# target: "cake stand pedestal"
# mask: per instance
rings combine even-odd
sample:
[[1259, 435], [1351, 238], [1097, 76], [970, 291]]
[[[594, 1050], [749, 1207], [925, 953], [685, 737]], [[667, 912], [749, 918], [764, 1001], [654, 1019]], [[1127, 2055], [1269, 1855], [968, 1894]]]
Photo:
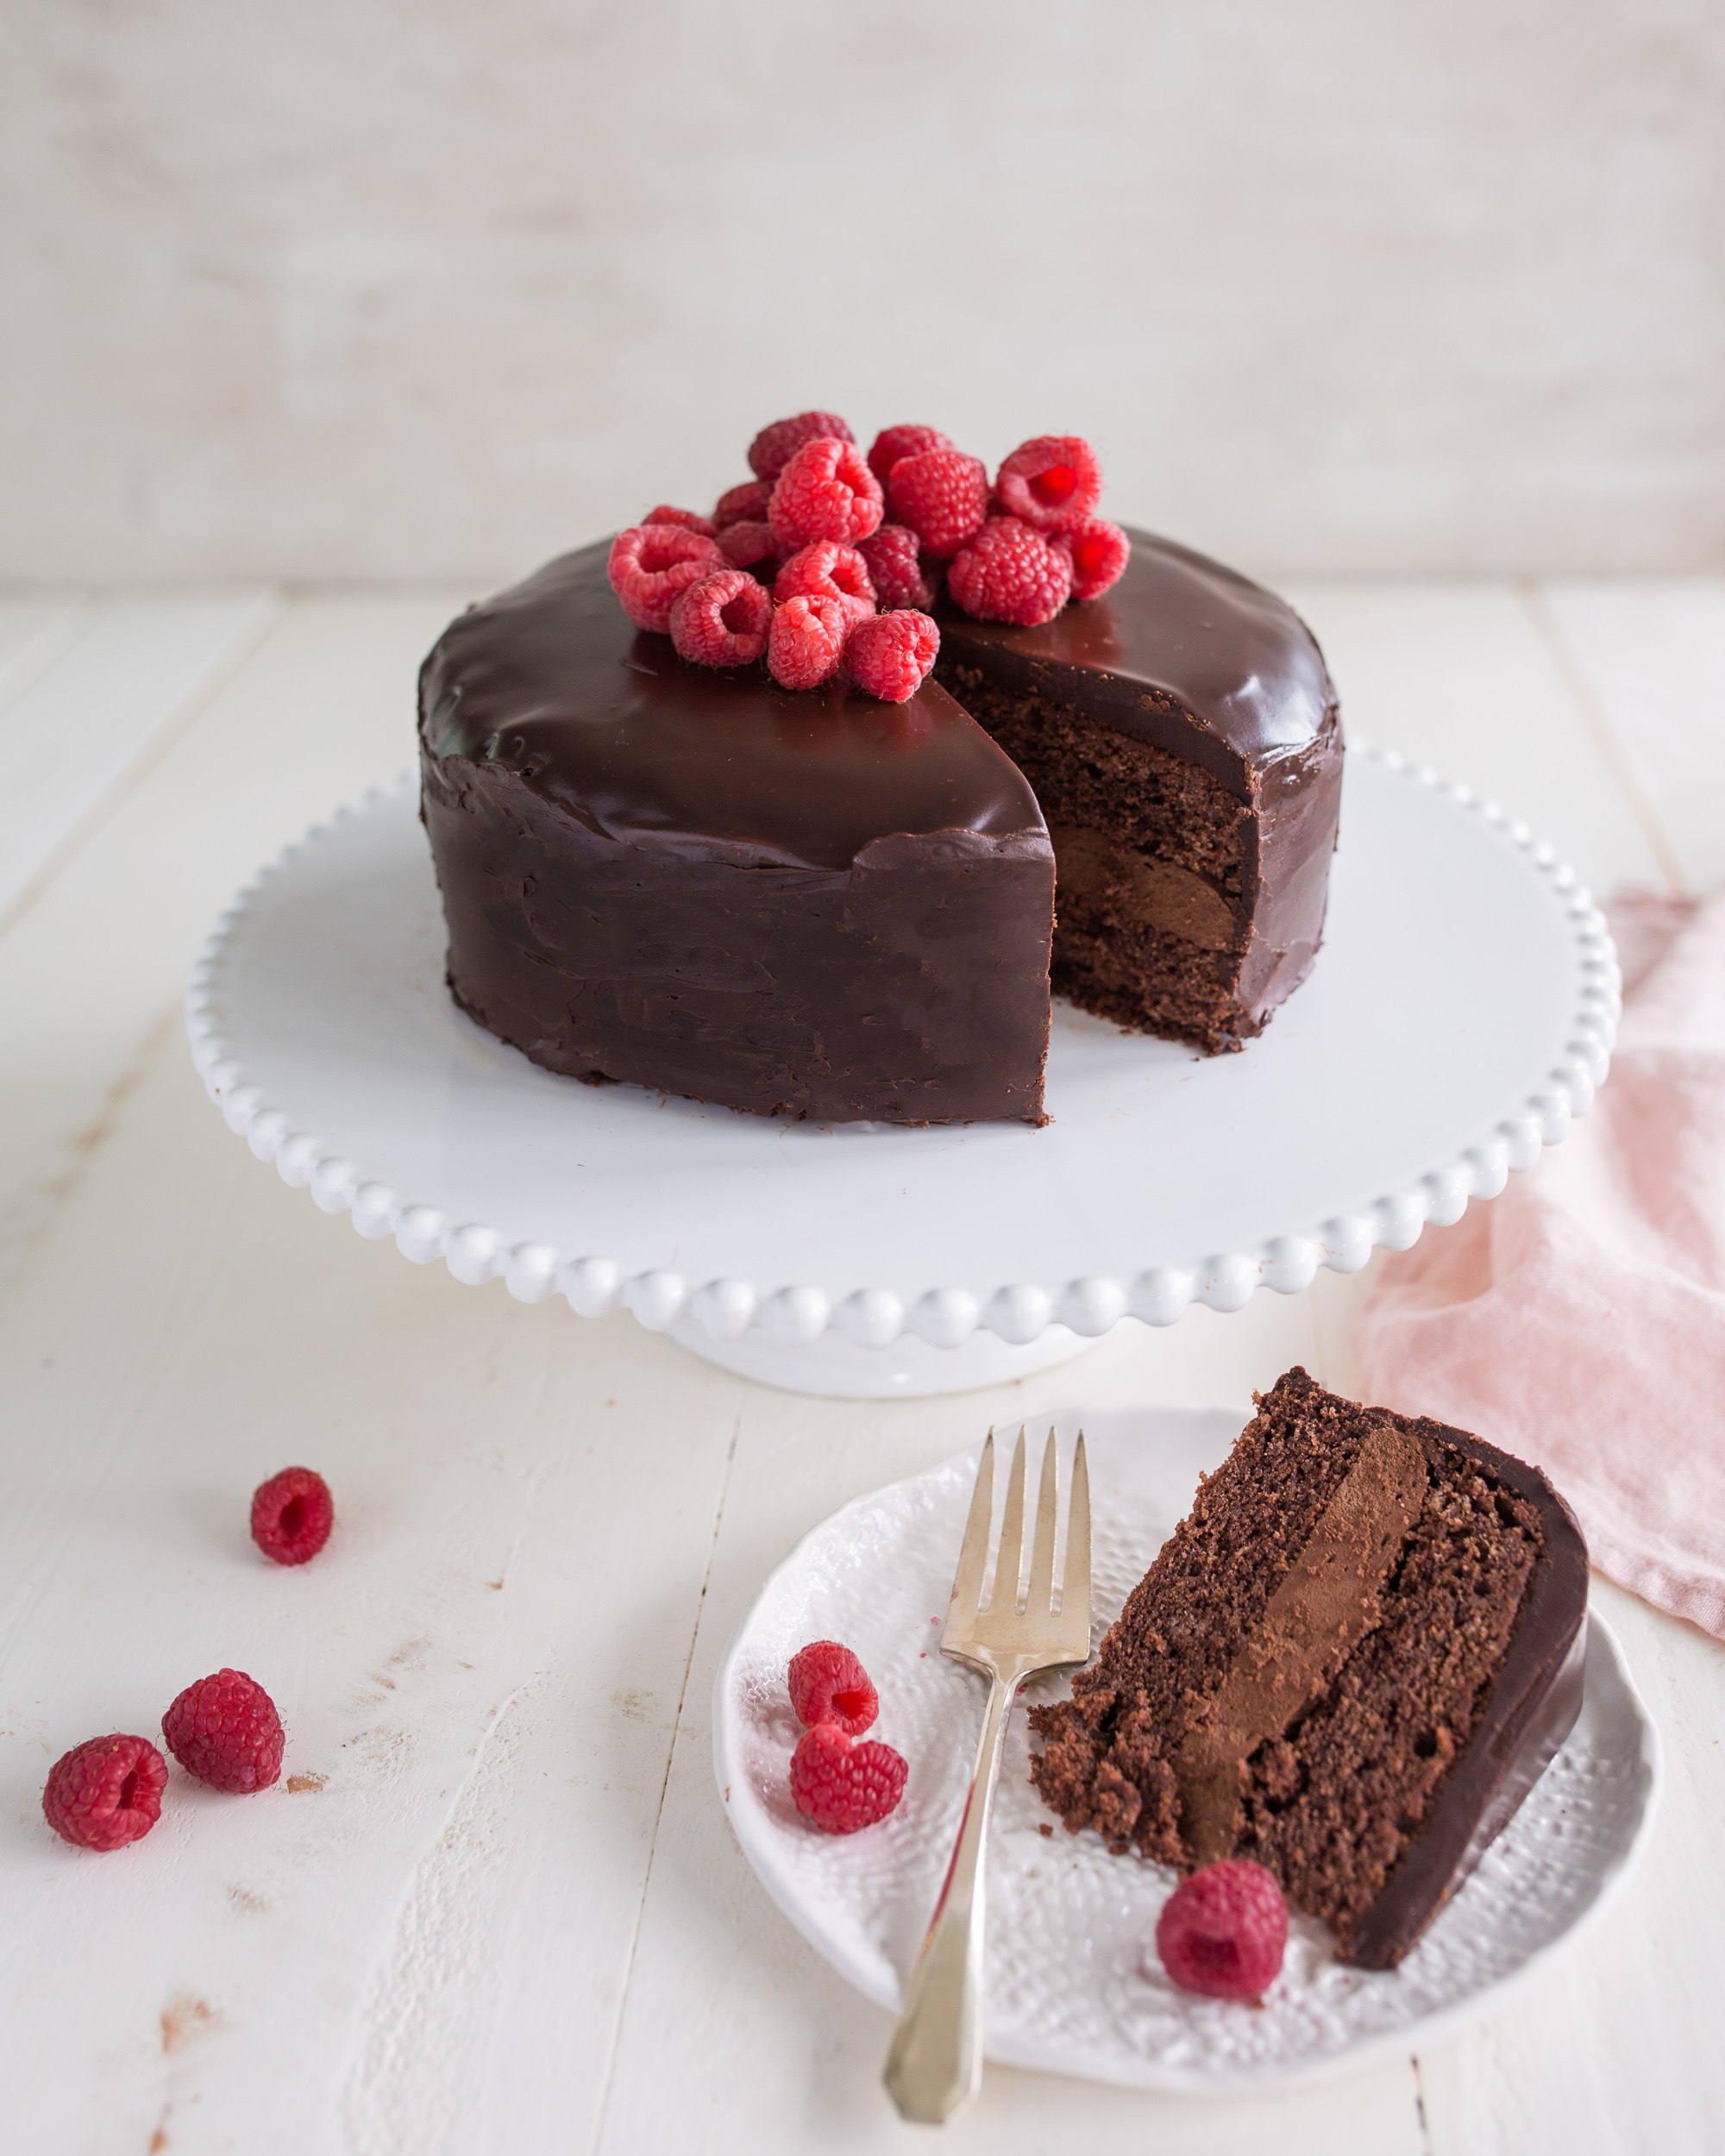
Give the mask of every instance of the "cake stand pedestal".
[[1312, 976], [1244, 1054], [1208, 1060], [1056, 1005], [1044, 1130], [998, 1123], [924, 1130], [772, 1122], [624, 1086], [590, 1088], [546, 1074], [462, 1016], [444, 988], [442, 912], [408, 780], [318, 827], [242, 893], [207, 945], [191, 985], [189, 1031], [209, 1092], [256, 1154], [329, 1212], [474, 1286], [499, 1277], [524, 1300], [561, 1294], [584, 1317], [622, 1308], [727, 1369], [794, 1390], [868, 1399], [963, 1390], [1042, 1369], [1076, 1354], [1127, 1316], [1166, 1326], [1194, 1301], [1236, 1311], [1261, 1287], [1299, 1293], [1322, 1266], [1349, 1272], [1497, 1191], [1563, 1134], [1605, 1075], [1622, 985], [1603, 916], [1549, 849], [1490, 802], [1357, 746], [1350, 749], [1325, 947]]

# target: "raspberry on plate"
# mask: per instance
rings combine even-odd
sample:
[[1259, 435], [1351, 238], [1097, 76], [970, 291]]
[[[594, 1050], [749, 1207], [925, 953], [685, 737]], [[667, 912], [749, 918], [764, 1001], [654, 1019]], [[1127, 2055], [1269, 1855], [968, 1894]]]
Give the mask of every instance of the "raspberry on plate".
[[992, 517], [954, 559], [948, 573], [948, 590], [954, 601], [973, 617], [1032, 627], [1057, 616], [1070, 593], [1073, 566], [1069, 554], [1051, 546], [1041, 535], [1013, 517]]
[[825, 539], [805, 547], [788, 558], [780, 568], [773, 587], [773, 597], [781, 603], [797, 596], [829, 598], [839, 601], [850, 623], [858, 623], [874, 615], [876, 594], [864, 558], [857, 549]]
[[986, 467], [981, 461], [954, 449], [933, 449], [900, 461], [891, 473], [890, 492], [895, 520], [914, 531], [925, 550], [937, 559], [948, 559], [982, 526], [988, 512], [988, 490]]
[[768, 658], [768, 671], [781, 686], [791, 689], [812, 688], [828, 679], [838, 668], [850, 621], [837, 599], [798, 596], [790, 599], [775, 611], [769, 635]]
[[850, 1737], [861, 1736], [875, 1720], [879, 1708], [876, 1690], [853, 1651], [836, 1642], [822, 1640], [810, 1643], [792, 1658], [786, 1675], [793, 1709], [806, 1727], [829, 1722]]
[[1078, 600], [1094, 599], [1107, 592], [1122, 575], [1131, 554], [1130, 543], [1122, 528], [1105, 519], [1092, 518], [1054, 536], [1050, 544], [1066, 554], [1072, 565], [1072, 598]]
[[1072, 529], [1089, 519], [1100, 498], [1101, 481], [1099, 462], [1087, 442], [1076, 436], [1044, 436], [1027, 441], [1004, 461], [996, 476], [995, 491], [1001, 511], [1047, 534]]
[[844, 655], [844, 670], [859, 688], [887, 703], [903, 703], [917, 692], [933, 667], [940, 641], [938, 625], [927, 613], [906, 608], [874, 616], [856, 625], [847, 641]]
[[714, 537], [716, 527], [714, 522], [695, 511], [662, 504], [649, 511], [638, 522], [643, 526], [658, 523], [669, 523], [692, 530], [708, 538]]
[[848, 424], [836, 414], [812, 410], [769, 424], [760, 431], [750, 444], [747, 459], [751, 469], [762, 479], [775, 479], [797, 449], [808, 442], [819, 437], [831, 437], [850, 444], [856, 438]]
[[933, 602], [933, 590], [921, 564], [917, 535], [906, 525], [885, 523], [873, 534], [859, 542], [856, 549], [867, 565], [880, 606], [888, 609], [908, 607], [927, 609]]
[[748, 570], [762, 563], [776, 564], [780, 555], [769, 526], [762, 520], [738, 520], [720, 528], [717, 542], [726, 561], [733, 567]]
[[828, 538], [848, 546], [873, 532], [882, 520], [885, 502], [881, 489], [854, 443], [821, 436], [799, 448], [780, 472], [768, 507], [768, 520], [781, 548], [788, 552]]
[[671, 640], [681, 656], [695, 663], [720, 668], [751, 664], [766, 652], [773, 614], [773, 600], [763, 585], [741, 567], [729, 567], [711, 572], [681, 594], [673, 605], [670, 619]]
[[1266, 1868], [1246, 1859], [1231, 1859], [1207, 1865], [1183, 1880], [1164, 1906], [1155, 1932], [1157, 1952], [1170, 1977], [1182, 1989], [1211, 1997], [1248, 2002], [1258, 2000], [1281, 1969], [1288, 1930], [1286, 1905], [1278, 1882]]
[[806, 1729], [793, 1753], [789, 1778], [796, 1808], [824, 1832], [835, 1834], [853, 1833], [887, 1817], [900, 1802], [907, 1774], [907, 1764], [895, 1750], [874, 1739], [854, 1744], [834, 1723], [824, 1722]]
[[757, 479], [732, 487], [721, 496], [714, 510], [712, 522], [717, 532], [729, 525], [743, 521], [764, 521], [773, 487], [773, 480]]
[[884, 487], [888, 486], [894, 465], [906, 457], [938, 449], [951, 449], [954, 446], [948, 436], [934, 427], [913, 423], [890, 426], [879, 432], [867, 456], [869, 467]]
[[140, 1839], [156, 1824], [167, 1778], [167, 1764], [155, 1747], [140, 1736], [116, 1734], [86, 1740], [65, 1754], [52, 1768], [43, 1791], [42, 1809], [50, 1827], [68, 1843], [101, 1852], [119, 1848]]
[[218, 1789], [230, 1793], [248, 1793], [270, 1786], [279, 1779], [285, 1740], [280, 1718], [267, 1693], [248, 1676], [229, 1668], [195, 1682], [174, 1699], [163, 1718], [163, 1734], [170, 1752], [189, 1772]]
[[668, 634], [670, 610], [677, 597], [707, 569], [727, 566], [714, 540], [679, 524], [649, 524], [624, 530], [612, 542], [608, 562], [609, 581], [628, 615], [640, 628]]
[[250, 1535], [260, 1550], [274, 1562], [289, 1566], [302, 1564], [319, 1552], [327, 1541], [334, 1521], [333, 1501], [328, 1485], [320, 1475], [305, 1467], [289, 1467], [265, 1482], [253, 1495], [250, 1514]]

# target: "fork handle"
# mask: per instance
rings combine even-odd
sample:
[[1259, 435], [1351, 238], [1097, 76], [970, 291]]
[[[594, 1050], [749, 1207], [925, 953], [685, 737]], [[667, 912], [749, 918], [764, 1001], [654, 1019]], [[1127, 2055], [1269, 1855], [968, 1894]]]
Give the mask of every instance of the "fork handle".
[[994, 1674], [963, 1822], [933, 1918], [910, 1982], [882, 2078], [902, 2117], [915, 2122], [942, 2124], [975, 2096], [983, 2072], [982, 2002], [985, 1918], [985, 1875], [982, 1858], [1010, 1708], [1022, 1676], [1008, 1677]]

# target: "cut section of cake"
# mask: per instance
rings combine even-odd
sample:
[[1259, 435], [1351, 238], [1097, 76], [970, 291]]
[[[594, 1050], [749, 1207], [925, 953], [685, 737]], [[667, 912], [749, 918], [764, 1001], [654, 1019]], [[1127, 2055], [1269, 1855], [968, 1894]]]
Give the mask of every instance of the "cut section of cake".
[[1133, 1593], [1068, 1700], [1033, 1708], [1033, 1783], [1070, 1832], [1098, 1831], [1117, 1854], [1137, 1853], [1185, 1870], [1223, 1858], [1251, 1858], [1274, 1872], [1293, 1905], [1329, 1925], [1341, 1959], [1377, 1969], [1398, 1963], [1532, 1786], [1572, 1727], [1581, 1699], [1588, 1560], [1575, 1519], [1541, 1474], [1467, 1432], [1339, 1398], [1296, 1368], [1283, 1376]]
[[1344, 747], [1335, 693], [1315, 639], [1282, 599], [1234, 572], [1170, 542], [1128, 528], [1131, 553], [1121, 578], [1101, 599], [1070, 605], [1034, 628], [972, 618], [949, 603], [938, 611], [943, 641], [936, 674], [1025, 772], [1046, 818], [1057, 858], [1057, 916], [1051, 979], [1054, 992], [1125, 1027], [1179, 1038], [1210, 1054], [1240, 1047], [1309, 973], [1321, 936], [1339, 814]]

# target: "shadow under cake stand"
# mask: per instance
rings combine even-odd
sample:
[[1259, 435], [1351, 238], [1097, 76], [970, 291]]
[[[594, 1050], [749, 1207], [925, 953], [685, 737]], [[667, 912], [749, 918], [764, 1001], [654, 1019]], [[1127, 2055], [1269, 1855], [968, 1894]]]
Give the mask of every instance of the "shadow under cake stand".
[[1622, 983], [1603, 916], [1546, 845], [1466, 788], [1351, 746], [1325, 943], [1314, 973], [1245, 1053], [1208, 1060], [1056, 1004], [1047, 1069], [1047, 1127], [995, 1123], [922, 1130], [757, 1119], [628, 1086], [591, 1087], [545, 1073], [465, 1018], [446, 991], [442, 914], [411, 780], [378, 792], [308, 834], [241, 894], [205, 947], [191, 985], [188, 1020], [197, 1063], [230, 1126], [321, 1207], [475, 1286], [498, 1276], [526, 1301], [561, 1294], [584, 1317], [622, 1308], [723, 1368], [799, 1392], [868, 1398], [963, 1391], [1063, 1362], [1126, 1319], [1171, 1325], [1192, 1302], [1234, 1312], [1261, 1287], [1297, 1294], [1323, 1265], [1346, 1273], [1497, 1193], [1588, 1106], [1607, 1069]]

